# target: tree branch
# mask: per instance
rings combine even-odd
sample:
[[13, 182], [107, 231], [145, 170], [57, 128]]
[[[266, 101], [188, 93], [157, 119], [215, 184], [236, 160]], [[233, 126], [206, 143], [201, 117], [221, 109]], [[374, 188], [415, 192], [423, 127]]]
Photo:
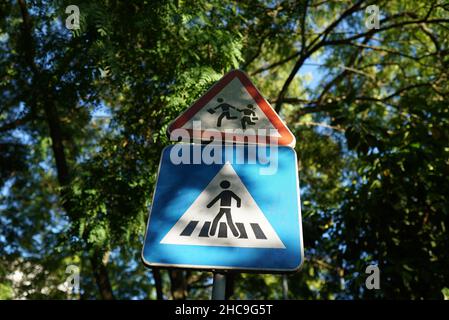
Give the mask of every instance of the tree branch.
[[[305, 99], [295, 98], [289, 97], [285, 97], [287, 98], [283, 98], [282, 103], [295, 104], [308, 104], [312, 101]], [[274, 100], [269, 100], [270, 104], [275, 104], [279, 101], [276, 99], [272, 99]]]
[[360, 100], [379, 101], [386, 101], [398, 96], [402, 95], [405, 92], [416, 88], [430, 86], [428, 87], [432, 87], [432, 83], [426, 83], [428, 82], [424, 83], [420, 83], [411, 85], [404, 87], [385, 97], [381, 98], [377, 98], [366, 96], [364, 96], [356, 97], [355, 100]]
[[299, 122], [294, 125], [299, 126], [307, 126], [307, 127], [311, 126], [322, 127], [334, 130], [340, 132], [345, 132], [345, 129], [342, 128], [337, 126], [333, 126], [326, 123], [320, 123], [309, 121], [307, 122]]
[[241, 69], [246, 70], [247, 67], [259, 56], [262, 51], [263, 45], [266, 40], [271, 34], [271, 32], [268, 32], [261, 38], [256, 51], [254, 55], [244, 63]]
[[276, 67], [284, 64], [294, 59], [300, 55], [301, 53], [302, 52], [297, 52], [293, 54], [270, 65], [257, 69], [250, 74], [251, 76], [267, 71]]
[[[326, 85], [317, 100], [319, 104], [320, 103], [321, 103], [327, 94], [335, 84], [339, 83], [349, 72], [351, 70], [347, 69], [343, 69], [345, 70], [342, 72], [333, 79], [328, 83]], [[350, 67], [354, 66], [359, 56], [362, 52], [362, 50], [359, 50], [354, 53], [349, 60], [349, 67]], [[363, 44], [367, 43], [371, 40], [372, 36], [368, 36], [364, 39]]]
[[313, 47], [316, 42], [321, 38], [323, 39], [318, 43], [323, 43], [331, 32], [333, 30], [347, 17], [351, 15], [358, 10], [361, 5], [365, 0], [361, 0], [356, 3], [341, 14], [339, 18], [335, 20], [329, 25], [325, 28], [325, 30], [321, 33], [313, 40], [309, 46], [309, 47]]
[[[275, 106], [275, 110], [279, 113], [281, 109], [282, 105], [282, 101], [291, 83], [304, 62], [309, 57], [315, 52], [322, 47], [328, 34], [337, 26], [348, 16], [352, 15], [360, 7], [364, 0], [360, 0], [341, 14], [340, 17], [333, 22], [325, 29], [323, 33], [315, 38], [307, 47], [301, 49], [299, 58], [285, 82], [278, 96], [277, 101], [278, 101]], [[316, 44], [315, 44], [321, 36], [324, 36], [322, 40]]]
[[449, 23], [449, 19], [444, 19], [437, 19], [427, 20], [423, 19], [410, 21], [405, 21], [376, 29], [371, 29], [370, 31], [347, 38], [343, 39], [324, 41], [323, 46], [334, 45], [350, 44], [351, 41], [356, 40], [371, 34], [375, 34], [392, 29], [409, 25], [427, 24], [442, 23]]
[[0, 132], [5, 132], [10, 130], [15, 129], [20, 126], [26, 123], [31, 119], [31, 115], [29, 113], [21, 118], [15, 120], [11, 122], [5, 124], [0, 127]]

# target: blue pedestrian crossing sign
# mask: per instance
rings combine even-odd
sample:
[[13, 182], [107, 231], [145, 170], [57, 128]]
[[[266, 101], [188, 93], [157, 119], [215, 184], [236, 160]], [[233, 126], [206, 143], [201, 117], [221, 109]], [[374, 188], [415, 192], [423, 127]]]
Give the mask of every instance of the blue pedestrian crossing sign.
[[297, 271], [303, 262], [303, 251], [299, 188], [296, 153], [292, 148], [281, 146], [241, 145], [207, 145], [179, 144], [166, 147], [163, 151], [142, 253], [143, 262], [149, 266], [159, 266], [214, 270], [231, 269], [266, 272], [290, 272]]

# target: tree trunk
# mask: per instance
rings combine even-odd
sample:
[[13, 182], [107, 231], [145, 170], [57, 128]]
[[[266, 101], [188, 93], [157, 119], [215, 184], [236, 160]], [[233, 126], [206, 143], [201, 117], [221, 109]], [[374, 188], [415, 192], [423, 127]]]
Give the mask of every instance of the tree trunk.
[[157, 300], [163, 300], [163, 294], [162, 281], [160, 273], [160, 270], [161, 269], [153, 267], [155, 268], [152, 268], [153, 279], [154, 279], [156, 290], [156, 296]]
[[233, 295], [234, 291], [235, 275], [234, 273], [228, 271], [226, 279], [225, 296], [225, 300], [229, 300], [229, 298]]
[[[55, 159], [59, 184], [62, 187], [61, 194], [62, 199], [64, 199], [68, 191], [63, 187], [68, 187], [70, 183], [70, 175], [64, 150], [63, 139], [59, 119], [55, 105], [50, 100], [49, 102], [44, 103], [46, 116], [49, 128], [52, 142], [52, 147]], [[107, 260], [104, 259], [106, 254], [103, 255], [98, 249], [95, 249], [93, 254], [90, 258], [94, 276], [102, 299], [110, 300], [114, 298], [107, 270]], [[69, 201], [63, 201], [63, 206], [69, 217], [73, 216]]]
[[[20, 8], [23, 20], [23, 26], [22, 30], [25, 44], [24, 49], [27, 63], [33, 72], [33, 86], [43, 88], [32, 97], [34, 107], [43, 107], [45, 112], [46, 120], [49, 130], [56, 165], [58, 181], [61, 187], [61, 197], [63, 200], [63, 206], [69, 218], [73, 217], [72, 211], [69, 202], [64, 200], [67, 193], [66, 187], [70, 186], [70, 177], [68, 164], [64, 149], [63, 138], [60, 121], [57, 110], [54, 96], [53, 95], [54, 90], [50, 80], [51, 78], [41, 71], [35, 63], [35, 44], [32, 33], [32, 21], [28, 11], [27, 5], [25, 0], [18, 0], [18, 4]], [[113, 299], [113, 295], [106, 267], [106, 263], [102, 263], [103, 258], [99, 252], [94, 252], [91, 261], [96, 281], [100, 291], [101, 296], [105, 299]], [[97, 260], [99, 256], [101, 260]]]
[[99, 291], [102, 299], [105, 300], [115, 300], [113, 293], [108, 274], [106, 266], [108, 261], [109, 251], [103, 254], [99, 249], [95, 249], [94, 253], [90, 258], [91, 263], [94, 274]]
[[179, 270], [172, 270], [168, 273], [170, 274], [171, 288], [171, 294], [173, 299], [176, 300], [181, 300], [186, 299], [187, 293], [187, 288], [185, 278], [183, 271]]

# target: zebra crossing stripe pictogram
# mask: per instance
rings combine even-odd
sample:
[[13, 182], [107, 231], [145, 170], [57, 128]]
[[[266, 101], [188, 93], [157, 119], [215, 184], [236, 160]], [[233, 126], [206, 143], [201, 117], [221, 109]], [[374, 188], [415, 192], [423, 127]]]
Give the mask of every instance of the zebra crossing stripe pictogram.
[[[190, 221], [184, 229], [180, 234], [180, 236], [191, 236], [194, 232], [197, 227], [201, 229], [198, 236], [201, 237], [209, 237], [209, 230], [211, 225], [211, 221], [205, 221], [202, 227], [199, 225], [199, 221]], [[258, 223], [251, 223], [248, 229], [252, 231], [256, 239], [267, 239], [265, 235], [260, 227]], [[240, 234], [238, 238], [241, 239], [248, 239], [248, 237], [244, 223], [236, 222], [236, 225], [238, 229]], [[221, 222], [219, 232], [219, 237], [223, 237], [223, 238], [228, 236], [227, 229], [228, 231], [228, 227], [225, 222]], [[221, 234], [220, 233], [222, 229]]]
[[188, 245], [215, 246], [261, 248], [272, 248], [285, 249], [285, 246], [235, 171], [230, 163], [226, 163], [192, 204], [163, 238], [160, 243], [165, 244]]

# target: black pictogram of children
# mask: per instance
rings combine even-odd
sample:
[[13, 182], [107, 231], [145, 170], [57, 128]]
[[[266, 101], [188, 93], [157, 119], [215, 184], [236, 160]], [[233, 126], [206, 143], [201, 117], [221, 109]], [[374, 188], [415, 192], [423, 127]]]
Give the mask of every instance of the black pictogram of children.
[[232, 201], [233, 198], [236, 202], [237, 208], [241, 208], [241, 199], [233, 191], [227, 190], [231, 185], [229, 181], [225, 180], [220, 182], [220, 187], [224, 190], [217, 195], [207, 206], [207, 208], [211, 208], [216, 202], [220, 200], [220, 209], [218, 213], [213, 220], [209, 234], [210, 236], [214, 236], [216, 231], [219, 220], [225, 215], [228, 224], [230, 228], [232, 233], [235, 237], [239, 237], [239, 232], [233, 222], [231, 213]]
[[223, 119], [230, 120], [234, 120], [239, 118], [231, 115], [231, 110], [237, 111], [241, 113], [240, 121], [241, 123], [242, 129], [246, 129], [248, 125], [254, 125], [258, 119], [255, 109], [256, 109], [252, 104], [248, 104], [245, 108], [239, 109], [225, 102], [222, 98], [218, 98], [217, 101], [219, 105], [213, 108], [208, 109], [209, 114], [214, 114], [218, 108], [221, 112], [217, 120], [217, 127], [221, 127]]
[[252, 121], [254, 120], [258, 120], [258, 116], [257, 118], [255, 111], [255, 107], [251, 104], [248, 104], [246, 108], [244, 109], [240, 109], [243, 115], [241, 119], [241, 121], [242, 129], [246, 129], [247, 124], [249, 125], [253, 125], [256, 123]]

